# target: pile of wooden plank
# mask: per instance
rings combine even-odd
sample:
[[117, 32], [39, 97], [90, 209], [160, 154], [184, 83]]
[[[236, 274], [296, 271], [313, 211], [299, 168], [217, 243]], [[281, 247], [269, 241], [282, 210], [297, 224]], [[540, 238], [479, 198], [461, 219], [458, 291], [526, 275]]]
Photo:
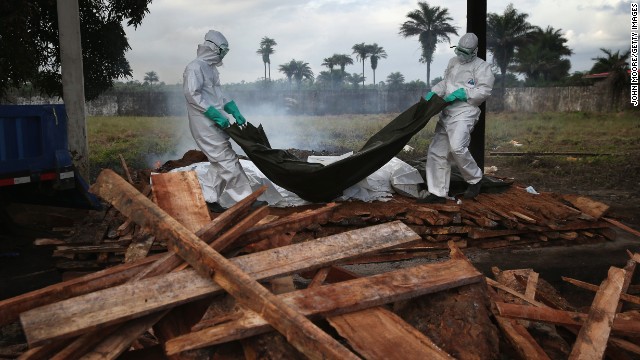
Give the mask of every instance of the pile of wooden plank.
[[[143, 359], [276, 358], [393, 359], [420, 358], [451, 359], [496, 358], [501, 351], [500, 341], [509, 340], [512, 350], [524, 358], [548, 358], [547, 351], [529, 332], [538, 319], [513, 314], [533, 313], [534, 309], [552, 310], [534, 272], [514, 273], [511, 283], [498, 271], [497, 281], [485, 278], [464, 256], [459, 247], [481, 246], [501, 241], [506, 243], [602, 240], [609, 223], [600, 219], [605, 209], [583, 199], [563, 199], [579, 203], [575, 208], [552, 196], [528, 199], [530, 195], [517, 187], [502, 195], [482, 194], [477, 201], [458, 204], [423, 206], [403, 199], [376, 206], [355, 203], [329, 204], [301, 209], [251, 208], [251, 204], [263, 193], [264, 187], [212, 220], [193, 172], [154, 174], [152, 191], [140, 191], [112, 171], [104, 170], [91, 190], [113, 206], [111, 219], [120, 218], [118, 228], [132, 227], [133, 234], [122, 263], [0, 302], [0, 327], [19, 321], [29, 347], [19, 354], [21, 359], [130, 358]], [[611, 337], [599, 314], [606, 313], [614, 333], [623, 325], [616, 325], [610, 303], [623, 299], [634, 269], [611, 271], [609, 281], [601, 285], [589, 315], [566, 314], [551, 323], [572, 329], [576, 338], [570, 355], [615, 350], [634, 353], [635, 319], [627, 321], [620, 336]], [[422, 252], [445, 252], [447, 259], [361, 278], [340, 265], [412, 257]], [[514, 298], [529, 304], [514, 311]], [[640, 255], [632, 254], [633, 268]], [[636, 298], [625, 294], [628, 302]]]
[[[356, 201], [342, 202], [337, 210], [329, 212], [322, 222], [309, 222], [308, 227], [298, 229], [292, 241], [298, 242], [355, 229], [399, 220], [411, 227], [424, 241], [412, 246], [380, 253], [359, 261], [387, 261], [423, 257], [437, 258], [447, 254], [447, 242], [453, 240], [458, 247], [486, 249], [514, 246], [533, 246], [582, 244], [614, 240], [616, 236], [612, 223], [619, 226], [614, 220], [605, 217], [608, 206], [585, 197], [572, 195], [559, 195], [550, 193], [532, 194], [515, 185], [498, 194], [481, 194], [473, 201], [449, 202], [445, 204], [421, 204], [410, 198], [396, 196], [387, 202], [368, 203]], [[72, 275], [78, 272], [99, 270], [127, 260], [136, 259], [166, 250], [166, 243], [149, 233], [114, 209], [109, 209], [96, 232], [89, 234], [79, 232], [71, 241], [52, 241], [41, 239], [35, 243], [41, 245], [56, 246], [52, 256], [58, 257], [57, 268]], [[271, 208], [271, 216], [287, 217], [302, 210], [317, 210], [324, 205], [316, 205], [294, 208]], [[198, 187], [197, 178], [185, 183], [184, 187]], [[243, 250], [254, 251], [263, 245], [255, 244]], [[141, 193], [150, 195], [150, 188], [143, 186]], [[246, 237], [237, 244], [247, 245], [251, 240]]]

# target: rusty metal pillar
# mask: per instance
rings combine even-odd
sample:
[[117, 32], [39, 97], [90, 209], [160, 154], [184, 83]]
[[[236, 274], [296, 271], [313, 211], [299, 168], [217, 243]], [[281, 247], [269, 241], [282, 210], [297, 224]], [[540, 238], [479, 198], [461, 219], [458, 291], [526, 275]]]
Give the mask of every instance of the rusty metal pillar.
[[[467, 32], [473, 32], [478, 38], [478, 56], [486, 61], [486, 56], [487, 0], [467, 0]], [[469, 150], [482, 171], [484, 169], [485, 135], [485, 122], [486, 102], [480, 106], [481, 112], [480, 117], [471, 135], [471, 140]]]

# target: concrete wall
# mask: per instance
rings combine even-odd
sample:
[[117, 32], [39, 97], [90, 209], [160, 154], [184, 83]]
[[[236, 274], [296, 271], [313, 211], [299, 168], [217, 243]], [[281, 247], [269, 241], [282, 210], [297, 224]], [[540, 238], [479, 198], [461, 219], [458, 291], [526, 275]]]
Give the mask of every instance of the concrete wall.
[[[381, 113], [394, 113], [403, 111], [412, 105], [423, 95], [423, 91], [380, 91], [368, 89], [356, 90], [259, 91], [243, 91], [227, 92], [229, 98], [234, 99], [243, 113], [251, 114], [262, 113], [276, 114], [281, 113], [319, 115]], [[498, 88], [487, 102], [487, 110], [494, 112], [504, 111], [513, 112], [557, 112], [586, 111], [597, 112], [618, 111], [631, 108], [626, 93], [614, 102], [603, 86], [584, 87], [520, 88], [507, 88], [503, 95]], [[165, 91], [132, 92], [120, 91], [107, 93], [94, 100], [87, 103], [87, 112], [91, 115], [116, 116], [183, 116], [187, 113], [184, 98], [180, 90]], [[61, 103], [59, 98], [50, 99], [36, 96], [27, 98], [15, 97], [9, 102], [17, 104]]]

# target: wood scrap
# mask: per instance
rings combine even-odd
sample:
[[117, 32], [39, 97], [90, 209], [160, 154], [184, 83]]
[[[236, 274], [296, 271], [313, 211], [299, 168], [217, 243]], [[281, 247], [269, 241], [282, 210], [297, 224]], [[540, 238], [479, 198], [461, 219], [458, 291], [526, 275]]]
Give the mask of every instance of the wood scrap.
[[601, 359], [604, 355], [613, 320], [620, 296], [626, 272], [622, 269], [611, 267], [608, 274], [608, 278], [602, 283], [590, 309], [588, 317], [581, 329], [568, 359]]
[[[562, 277], [563, 280], [569, 283], [584, 289], [596, 292], [600, 290], [599, 286], [582, 281], [575, 279], [567, 277]], [[628, 302], [640, 305], [640, 297], [632, 295], [626, 294], [621, 294], [620, 299]]]
[[[421, 294], [425, 294], [480, 281], [483, 277], [472, 265], [462, 260], [453, 260], [448, 262], [421, 265], [414, 267], [328, 285], [298, 291], [278, 296], [305, 315], [320, 314], [324, 316], [358, 310], [399, 300]], [[225, 323], [174, 339], [166, 344], [167, 353], [171, 354], [190, 349], [213, 345], [272, 330], [267, 322], [255, 313], [247, 311], [240, 320]], [[325, 298], [331, 301], [321, 301]]]
[[[582, 326], [587, 319], [588, 314], [555, 309], [546, 307], [544, 308], [533, 306], [513, 304], [500, 302], [496, 302], [496, 306], [501, 316], [510, 318], [544, 322], [559, 325]], [[640, 336], [640, 322], [634, 319], [630, 320], [626, 319], [622, 316], [616, 316], [612, 322], [612, 330], [617, 333], [630, 336]]]
[[[89, 293], [70, 299], [23, 312], [22, 316], [41, 322], [37, 327], [48, 333], [47, 338], [57, 338], [81, 333], [95, 326], [102, 324], [116, 323], [155, 311], [165, 309], [173, 305], [204, 297], [218, 292], [222, 289], [190, 269], [153, 277]], [[361, 229], [324, 238], [230, 259], [238, 266], [259, 279], [267, 279], [330, 265], [344, 259], [377, 251], [382, 249], [418, 241], [420, 237], [400, 222], [396, 222]], [[123, 296], [127, 296], [127, 303], [123, 304], [121, 300]], [[60, 326], [50, 327], [50, 322], [54, 322]]]
[[[154, 235], [166, 238], [171, 249], [182, 257], [202, 275], [210, 278], [221, 286], [245, 306], [257, 312], [286, 337], [288, 341], [303, 353], [311, 357], [354, 358], [353, 354], [301, 315], [284, 304], [239, 267], [226, 259], [174, 219], [168, 215], [145, 197], [141, 196], [134, 188], [112, 171], [107, 169], [102, 171], [91, 190], [109, 202], [142, 227], [148, 227]], [[33, 343], [37, 332], [26, 331], [28, 342]], [[24, 325], [25, 320], [21, 317]]]

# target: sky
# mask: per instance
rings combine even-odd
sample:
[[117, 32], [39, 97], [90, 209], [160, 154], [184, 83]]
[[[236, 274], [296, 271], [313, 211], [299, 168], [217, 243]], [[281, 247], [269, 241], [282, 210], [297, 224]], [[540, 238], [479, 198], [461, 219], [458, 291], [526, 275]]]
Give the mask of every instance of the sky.
[[[408, 12], [418, 9], [417, 0], [241, 0], [227, 1], [195, 0], [154, 0], [149, 7], [150, 12], [137, 29], [130, 27], [125, 28], [131, 48], [126, 55], [133, 71], [133, 80], [143, 81], [146, 72], [156, 71], [160, 81], [170, 84], [181, 83], [184, 67], [195, 58], [198, 43], [202, 43], [205, 33], [210, 29], [221, 31], [229, 41], [230, 50], [220, 70], [222, 83], [255, 82], [264, 76], [264, 67], [261, 56], [256, 53], [261, 39], [266, 36], [278, 42], [271, 57], [271, 80], [284, 79], [284, 75], [277, 68], [293, 59], [307, 62], [316, 75], [329, 69], [322, 66], [323, 60], [336, 53], [351, 55], [355, 62], [344, 70], [350, 73], [362, 73], [362, 63], [357, 60], [352, 50], [353, 45], [361, 43], [371, 44], [376, 43], [386, 51], [388, 58], [379, 60], [375, 82], [384, 81], [391, 72], [403, 73], [406, 82], [417, 80], [426, 81], [426, 65], [419, 62], [421, 51], [417, 37], [405, 38], [398, 34]], [[589, 70], [595, 61], [591, 59], [604, 54], [599, 48], [626, 51], [630, 46], [630, 0], [544, 0], [498, 1], [488, 0], [488, 12], [502, 14], [509, 3], [513, 2], [517, 11], [529, 14], [528, 22], [544, 29], [548, 26], [561, 30], [567, 40], [567, 45], [574, 53], [570, 58], [572, 66], [570, 72]], [[452, 19], [451, 23], [458, 28], [458, 35], [451, 35], [451, 43], [438, 44], [431, 68], [431, 79], [442, 75], [448, 61], [454, 54], [451, 48], [466, 31], [466, 0], [431, 1], [426, 2], [431, 6], [447, 8]], [[365, 64], [366, 84], [373, 83], [373, 74], [368, 59]]]

